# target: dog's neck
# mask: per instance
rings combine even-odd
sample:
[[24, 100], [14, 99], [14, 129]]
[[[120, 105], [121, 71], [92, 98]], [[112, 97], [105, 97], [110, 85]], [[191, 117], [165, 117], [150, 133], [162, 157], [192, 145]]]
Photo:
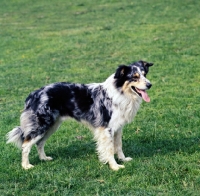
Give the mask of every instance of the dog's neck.
[[129, 95], [128, 94], [124, 95], [121, 91], [121, 90], [116, 88], [115, 83], [114, 74], [113, 74], [103, 83], [102, 84], [104, 88], [105, 88], [108, 95], [112, 100], [113, 106], [114, 107], [120, 111], [122, 115], [123, 113], [123, 117], [126, 123], [130, 123], [132, 121], [138, 110], [143, 99], [134, 93]]

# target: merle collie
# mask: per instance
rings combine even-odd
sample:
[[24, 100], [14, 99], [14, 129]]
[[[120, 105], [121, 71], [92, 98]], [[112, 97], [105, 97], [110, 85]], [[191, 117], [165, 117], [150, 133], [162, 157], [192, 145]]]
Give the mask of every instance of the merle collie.
[[125, 65], [120, 65], [114, 74], [107, 78], [103, 83], [83, 84], [78, 84], [62, 82], [48, 85], [30, 93], [25, 102], [25, 107], [20, 119], [20, 126], [15, 128], [7, 134], [7, 143], [13, 143], [17, 146], [22, 149], [22, 168], [27, 169], [34, 167], [29, 162], [29, 154], [32, 146], [36, 144], [40, 160], [52, 160], [51, 156], [46, 156], [44, 149], [45, 142], [59, 127], [63, 120], [70, 118], [73, 118], [88, 125], [93, 131], [97, 146], [97, 151], [101, 162], [108, 163], [111, 169], [117, 170], [125, 166], [117, 163], [113, 155], [117, 153], [118, 159], [125, 161], [129, 161], [133, 159], [125, 156], [122, 150], [122, 129], [125, 124], [131, 122], [136, 114], [143, 99], [145, 101], [149, 103], [150, 99], [146, 91], [148, 89], [152, 86], [149, 80], [146, 78], [149, 68], [154, 64], [143, 61], [138, 61], [127, 66]]

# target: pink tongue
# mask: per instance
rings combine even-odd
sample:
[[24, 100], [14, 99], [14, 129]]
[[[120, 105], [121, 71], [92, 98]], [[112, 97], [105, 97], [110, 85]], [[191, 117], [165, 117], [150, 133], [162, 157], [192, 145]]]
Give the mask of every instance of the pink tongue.
[[149, 102], [150, 102], [150, 99], [148, 95], [145, 90], [141, 90], [136, 88], [137, 91], [141, 94], [144, 101]]

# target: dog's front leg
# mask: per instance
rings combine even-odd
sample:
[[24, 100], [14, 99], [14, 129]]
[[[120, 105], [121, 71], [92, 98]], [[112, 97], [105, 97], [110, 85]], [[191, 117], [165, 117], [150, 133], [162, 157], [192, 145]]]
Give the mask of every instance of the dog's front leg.
[[115, 153], [117, 154], [118, 158], [119, 159], [123, 161], [130, 161], [133, 159], [130, 157], [125, 157], [125, 156], [122, 149], [122, 129], [121, 129], [117, 131], [116, 131], [114, 135], [114, 145]]
[[114, 157], [114, 134], [110, 128], [100, 127], [96, 129], [94, 133], [94, 137], [96, 141], [97, 145], [97, 150], [99, 157], [100, 161], [104, 163], [104, 164], [108, 163], [111, 169], [116, 170], [120, 169], [125, 167], [122, 165], [117, 164], [117, 163]]

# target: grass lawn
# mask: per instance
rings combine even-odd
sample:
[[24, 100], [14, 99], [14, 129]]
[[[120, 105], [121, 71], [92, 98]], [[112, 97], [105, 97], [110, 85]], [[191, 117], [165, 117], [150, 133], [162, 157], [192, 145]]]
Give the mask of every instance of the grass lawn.
[[[200, 192], [200, 91], [200, 0], [168, 0], [164, 1], [156, 0], [101, 0], [97, 1], [91, 0], [50, 0], [0, 0], [0, 6], [0, 149], [1, 154], [0, 173], [0, 195], [32, 196], [41, 195], [130, 195], [137, 196], [162, 195], [166, 196], [185, 195], [198, 196]], [[46, 145], [46, 153], [55, 159], [50, 162], [41, 162], [34, 147], [30, 153], [30, 162], [35, 165], [33, 169], [26, 171], [21, 168], [21, 151], [11, 145], [6, 145], [5, 134], [19, 124], [19, 118], [25, 99], [30, 92], [40, 87], [53, 82], [64, 81], [83, 83], [101, 82], [114, 72], [118, 65], [130, 63], [142, 59], [154, 63], [147, 78], [152, 82], [153, 86], [149, 92], [151, 103], [143, 103], [134, 121], [124, 128], [123, 143], [125, 155], [133, 157], [133, 161], [125, 164], [125, 168], [115, 172], [99, 162], [95, 150], [95, 145], [91, 132], [81, 124], [71, 120], [64, 123], [60, 128], [48, 141]]]

